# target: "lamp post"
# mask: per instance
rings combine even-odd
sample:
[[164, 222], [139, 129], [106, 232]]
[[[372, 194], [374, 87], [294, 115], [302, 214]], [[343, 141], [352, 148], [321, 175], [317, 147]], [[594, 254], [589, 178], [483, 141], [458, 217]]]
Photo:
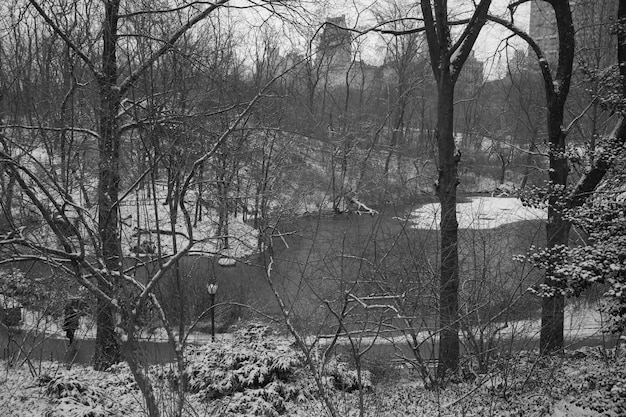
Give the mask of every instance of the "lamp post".
[[207, 284], [207, 290], [209, 294], [210, 298], [211, 321], [211, 333], [212, 341], [215, 341], [215, 299], [216, 292], [217, 294], [218, 286], [216, 282], [211, 284]]

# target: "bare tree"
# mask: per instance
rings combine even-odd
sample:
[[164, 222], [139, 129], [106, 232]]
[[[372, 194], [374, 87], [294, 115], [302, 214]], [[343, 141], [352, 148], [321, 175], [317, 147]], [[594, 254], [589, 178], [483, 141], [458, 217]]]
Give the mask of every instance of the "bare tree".
[[[144, 13], [160, 13], [159, 9], [149, 10], [135, 10], [129, 5], [122, 8], [121, 0], [112, 0], [104, 2], [102, 10], [101, 35], [101, 64], [97, 63], [76, 41], [59, 20], [59, 16], [35, 0], [28, 1], [46, 23], [67, 46], [85, 65], [89, 69], [98, 88], [99, 104], [96, 111], [99, 159], [98, 176], [98, 193], [97, 202], [99, 211], [98, 234], [102, 244], [102, 262], [107, 271], [106, 277], [99, 287], [101, 297], [98, 299], [96, 349], [94, 361], [96, 369], [105, 369], [120, 359], [119, 343], [115, 334], [114, 306], [109, 302], [114, 299], [122, 263], [119, 242], [119, 222], [117, 205], [119, 200], [121, 135], [119, 124], [119, 114], [123, 113], [121, 105], [123, 99], [137, 79], [156, 61], [171, 50], [171, 45], [175, 44], [188, 30], [225, 4], [227, 0], [218, 1], [197, 13], [185, 23], [172, 32], [163, 44], [135, 68], [129, 70], [124, 79], [119, 78], [123, 75], [118, 61], [120, 30], [125, 20], [134, 15]], [[176, 8], [190, 9], [192, 5], [183, 3]]]
[[[549, 152], [549, 190], [547, 234], [547, 246], [551, 248], [560, 245], [567, 245], [569, 237], [569, 225], [558, 206], [560, 200], [567, 183], [568, 165], [565, 153], [567, 131], [564, 127], [564, 109], [570, 86], [573, 67], [575, 36], [570, 6], [567, 0], [548, 2], [554, 8], [559, 36], [558, 47], [558, 63], [555, 71], [551, 72], [550, 65], [537, 43], [524, 32], [516, 32], [526, 40], [537, 55], [543, 81], [546, 98], [546, 117]], [[552, 296], [543, 298], [542, 312], [541, 351], [548, 352], [563, 349], [563, 330], [564, 300], [563, 296], [557, 293]], [[546, 277], [546, 284], [551, 284], [548, 271]], [[512, 24], [506, 23], [512, 28]]]
[[[18, 116], [11, 125], [2, 124], [0, 161], [3, 165], [3, 181], [14, 181], [30, 210], [38, 218], [33, 226], [26, 217], [1, 239], [2, 246], [17, 250], [1, 263], [35, 260], [46, 263], [69, 275], [97, 297], [97, 328], [94, 367], [103, 370], [122, 359], [126, 360], [146, 400], [148, 411], [152, 417], [160, 414], [153, 388], [137, 355], [138, 320], [151, 303], [168, 333], [168, 339], [175, 353], [180, 377], [184, 375], [183, 351], [185, 346], [184, 317], [180, 321], [182, 330], [176, 339], [168, 316], [154, 293], [166, 272], [176, 266], [179, 260], [191, 250], [194, 240], [185, 194], [189, 192], [199, 167], [214, 155], [243, 120], [260, 97], [261, 92], [240, 104], [210, 146], [189, 160], [184, 175], [178, 161], [171, 161], [171, 176], [175, 182], [170, 199], [170, 212], [183, 218], [184, 234], [171, 225], [172, 236], [183, 234], [187, 241], [159, 259], [159, 267], [145, 282], [135, 276], [134, 268], [123, 262], [120, 209], [125, 200], [162, 160], [164, 154], [153, 150], [144, 163], [146, 168], [130, 181], [122, 178], [123, 163], [129, 161], [123, 152], [125, 141], [137, 131], [150, 130], [158, 136], [157, 129], [183, 123], [190, 115], [171, 116], [173, 111], [185, 109], [184, 88], [178, 88], [174, 97], [182, 99], [160, 107], [151, 87], [145, 90], [146, 98], [134, 87], [166, 55], [176, 50], [174, 46], [193, 27], [227, 3], [223, 1], [196, 8], [198, 4], [182, 2], [173, 8], [136, 9], [134, 4], [122, 5], [122, 1], [107, 1], [101, 6], [90, 2], [90, 11], [101, 18], [101, 43], [98, 37], [91, 38], [91, 43], [76, 37], [64, 16], [53, 13], [56, 9], [33, 0], [23, 7], [23, 23], [37, 22], [53, 34], [54, 39], [68, 50], [86, 70], [80, 76], [91, 80], [96, 89], [87, 91], [93, 94], [95, 119], [63, 117], [61, 128], [51, 124], [45, 118], [27, 126]], [[97, 216], [67, 187], [67, 175], [55, 176], [41, 161], [47, 157], [56, 162], [53, 151], [43, 152], [37, 146], [22, 148], [25, 144], [16, 132], [58, 133], [71, 132], [97, 142]], [[178, 25], [162, 36], [144, 36], [152, 42], [145, 48], [134, 49], [137, 43], [127, 42], [139, 16], [168, 16], [181, 17]], [[178, 389], [177, 414], [181, 416], [184, 403], [184, 384], [182, 379]], [[97, 65], [93, 51], [84, 44], [101, 46], [102, 63]], [[72, 81], [68, 86], [68, 103], [75, 95], [73, 90], [84, 85]], [[93, 23], [86, 21], [87, 34], [92, 35]], [[72, 15], [79, 21], [85, 16], [81, 10]], [[29, 152], [29, 159], [21, 158], [24, 153], [20, 148]], [[157, 148], [163, 138], [153, 138]], [[214, 113], [221, 114], [225, 109], [217, 109]], [[156, 206], [156, 194], [152, 188]]]
[[[581, 205], [599, 183], [613, 162], [613, 151], [604, 152], [583, 175], [571, 191], [567, 191], [567, 183], [570, 172], [566, 139], [584, 113], [572, 118], [569, 124], [565, 123], [565, 108], [571, 84], [574, 65], [576, 37], [572, 10], [568, 0], [552, 0], [547, 1], [554, 13], [557, 28], [558, 44], [558, 59], [554, 68], [535, 40], [522, 30], [516, 27], [513, 23], [490, 15], [490, 19], [506, 27], [526, 41], [537, 56], [546, 98], [546, 116], [549, 169], [549, 181], [547, 193], [548, 214], [547, 233], [547, 251], [556, 250], [560, 247], [568, 245], [571, 225], [565, 216], [564, 208]], [[544, 281], [546, 291], [542, 299], [542, 321], [540, 347], [542, 353], [549, 353], [562, 350], [564, 343], [563, 327], [564, 319], [564, 297], [560, 289], [559, 275], [548, 264]], [[607, 140], [623, 145], [624, 137], [623, 118], [621, 118]], [[510, 8], [513, 12], [524, 1], [511, 2]], [[622, 48], [618, 39], [618, 62], [621, 58]], [[623, 11], [622, 2], [619, 3], [618, 18]], [[593, 106], [593, 102], [586, 109]]]
[[459, 183], [458, 168], [461, 156], [455, 146], [453, 125], [454, 121], [454, 88], [463, 67], [486, 20], [491, 1], [483, 0], [478, 3], [474, 12], [456, 41], [452, 43], [448, 4], [446, 0], [423, 1], [421, 5], [432, 68], [437, 84], [438, 105], [436, 138], [438, 149], [439, 172], [436, 188], [441, 207], [440, 319], [440, 351], [438, 373], [440, 377], [458, 368], [459, 360], [458, 288], [459, 284], [458, 233], [458, 225], [456, 215], [456, 191]]

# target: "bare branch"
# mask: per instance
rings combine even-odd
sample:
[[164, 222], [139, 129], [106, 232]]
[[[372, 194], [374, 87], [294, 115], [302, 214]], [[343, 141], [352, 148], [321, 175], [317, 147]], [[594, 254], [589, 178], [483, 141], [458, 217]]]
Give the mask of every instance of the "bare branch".
[[603, 178], [606, 173], [612, 165], [614, 158], [614, 153], [616, 149], [623, 149], [626, 143], [626, 124], [623, 114], [609, 137], [609, 140], [612, 144], [607, 151], [601, 153], [595, 160], [593, 165], [590, 170], [583, 175], [578, 182], [569, 195], [569, 207], [577, 207], [582, 205], [586, 199], [595, 189]]
[[[478, 36], [487, 20], [488, 12], [491, 4], [491, 0], [482, 0], [479, 4], [455, 45], [451, 48], [450, 53], [453, 54], [458, 50], [459, 52], [451, 62], [452, 66], [457, 69], [461, 68], [467, 59], [472, 50]], [[454, 80], [458, 79], [460, 72], [458, 69], [455, 73]]]
[[576, 116], [564, 130], [564, 134], [566, 134], [567, 135], [570, 131], [583, 116], [592, 108], [594, 104], [598, 99], [598, 97], [594, 97], [588, 104], [581, 112], [580, 114]]
[[142, 63], [140, 67], [133, 71], [119, 86], [120, 94], [123, 95], [132, 85], [153, 63], [170, 50], [177, 41], [190, 29], [198, 23], [203, 20], [218, 8], [228, 3], [230, 0], [218, 0], [201, 12], [192, 18], [184, 25], [177, 30], [158, 50]]
[[146, 10], [142, 10], [134, 12], [130, 12], [125, 14], [120, 14], [119, 19], [128, 18], [144, 15], [153, 14], [158, 14], [178, 12], [197, 5], [207, 5], [211, 6], [215, 4], [214, 2], [204, 1], [194, 1], [178, 7], [164, 9]]
[[100, 139], [100, 135], [96, 132], [90, 129], [85, 128], [68, 126], [62, 127], [35, 126], [29, 125], [13, 124], [11, 125], [5, 125], [2, 127], [11, 128], [16, 128], [28, 130], [41, 130], [53, 132], [59, 132], [70, 131], [78, 133], [83, 133], [91, 136], [97, 139]]
[[537, 56], [538, 62], [544, 81], [544, 86], [547, 93], [552, 97], [555, 93], [555, 89], [548, 62], [543, 52], [537, 43], [527, 32], [516, 26], [511, 22], [496, 16], [488, 15], [487, 19], [504, 27], [526, 42]]
[[99, 71], [96, 68], [93, 62], [83, 52], [69, 37], [56, 23], [35, 0], [29, 0], [30, 4], [32, 4], [43, 19], [48, 23], [55, 33], [59, 35], [67, 45], [67, 46], [75, 52], [87, 66], [98, 79], [99, 75]]

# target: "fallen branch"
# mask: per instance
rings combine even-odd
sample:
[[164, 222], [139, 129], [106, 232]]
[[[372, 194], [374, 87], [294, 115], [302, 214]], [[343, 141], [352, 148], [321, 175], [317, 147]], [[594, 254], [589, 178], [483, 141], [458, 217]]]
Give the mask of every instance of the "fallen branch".
[[378, 211], [374, 210], [375, 209], [370, 208], [360, 201], [353, 197], [349, 197], [348, 199], [349, 203], [349, 211], [354, 212], [360, 215], [363, 214], [367, 214], [372, 215], [379, 214]]

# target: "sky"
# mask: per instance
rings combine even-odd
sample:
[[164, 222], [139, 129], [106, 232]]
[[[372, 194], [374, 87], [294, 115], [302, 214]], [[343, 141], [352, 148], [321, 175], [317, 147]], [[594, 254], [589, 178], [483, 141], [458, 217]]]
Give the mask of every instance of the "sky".
[[[324, 18], [345, 15], [349, 27], [366, 28], [375, 22], [375, 14], [381, 14], [390, 2], [397, 5], [401, 10], [408, 7], [419, 8], [415, 0], [345, 0], [343, 1], [334, 1], [320, 8], [318, 14]], [[478, 60], [485, 61], [485, 77], [490, 78], [497, 78], [505, 69], [506, 49], [502, 40], [511, 33], [497, 25], [488, 23], [482, 30], [475, 45], [475, 55]], [[363, 54], [364, 61], [377, 65], [381, 64], [384, 57], [384, 42], [378, 34], [371, 34], [368, 39], [364, 40], [367, 52]], [[462, 17], [473, 10], [473, 2], [466, 0], [449, 0], [449, 6], [450, 14], [457, 14]], [[518, 8], [515, 14], [515, 19], [519, 27], [528, 30], [529, 14], [530, 4], [526, 3]], [[495, 15], [508, 17], [507, 6], [511, 0], [493, 0], [490, 13]], [[509, 42], [517, 48], [526, 49], [525, 44], [521, 41], [516, 39]]]
[[[300, 23], [308, 21], [309, 27], [319, 27], [327, 18], [345, 15], [348, 28], [365, 29], [375, 24], [377, 15], [389, 15], [391, 9], [406, 10], [410, 8], [419, 9], [419, 4], [414, 0], [303, 0], [297, 3], [305, 9], [306, 13], [289, 15], [294, 20]], [[484, 71], [486, 78], [491, 79], [497, 78], [505, 73], [506, 53], [502, 39], [508, 36], [509, 32], [489, 22], [482, 30], [474, 48], [476, 58], [485, 62]], [[360, 44], [362, 60], [373, 65], [382, 65], [385, 54], [385, 41], [379, 34], [371, 32], [356, 39], [355, 43]], [[307, 34], [289, 27], [283, 23], [277, 23], [281, 28], [275, 28], [277, 37], [283, 44], [280, 49], [283, 54], [292, 49], [303, 49], [306, 41]], [[256, 12], [252, 13], [248, 10], [233, 12], [236, 19], [259, 28], [262, 22], [267, 22], [263, 13]], [[473, 9], [472, 0], [449, 0], [449, 13], [462, 16]], [[516, 11], [516, 23], [523, 29], [528, 29], [529, 11], [529, 4], [524, 4]], [[489, 13], [501, 16], [506, 16], [509, 0], [494, 0]], [[513, 40], [509, 43], [526, 51], [525, 45], [519, 40]], [[308, 36], [312, 36], [314, 29], [309, 29]], [[254, 46], [249, 42], [250, 52]], [[510, 56], [513, 49], [508, 49]], [[251, 32], [247, 32], [247, 36], [251, 36]]]

